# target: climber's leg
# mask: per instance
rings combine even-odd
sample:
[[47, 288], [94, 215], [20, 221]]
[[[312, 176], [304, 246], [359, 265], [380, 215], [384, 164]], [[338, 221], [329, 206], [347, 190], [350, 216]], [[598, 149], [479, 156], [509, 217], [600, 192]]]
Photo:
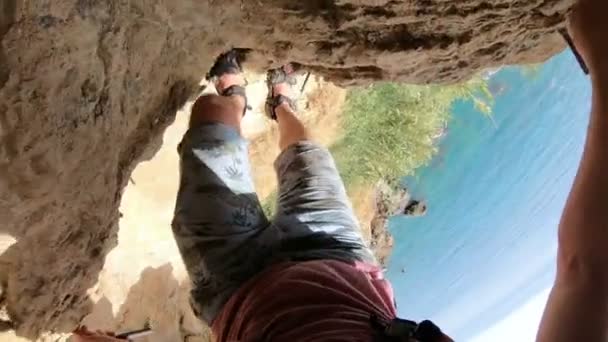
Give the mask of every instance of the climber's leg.
[[308, 132], [304, 125], [298, 117], [294, 110], [290, 106], [288, 103], [284, 102], [275, 109], [276, 113], [279, 130], [279, 146], [282, 152], [283, 151], [290, 146], [302, 141], [310, 140]]
[[[275, 99], [274, 103], [283, 102], [274, 108], [272, 117], [276, 117], [279, 126], [280, 138], [279, 144], [282, 151], [275, 163], [279, 183], [277, 211], [274, 223], [286, 234], [285, 241], [297, 241], [297, 243], [284, 243], [298, 248], [293, 248], [290, 254], [299, 260], [324, 258], [352, 261], [376, 262], [374, 257], [363, 241], [357, 220], [346, 193], [343, 183], [330, 152], [325, 148], [311, 141], [307, 130], [295, 112], [293, 101], [287, 100], [279, 101], [277, 96], [282, 95], [288, 97], [290, 86], [285, 82], [272, 87], [272, 94]], [[309, 248], [302, 248], [305, 244]]]
[[217, 89], [223, 96], [212, 95], [204, 96], [197, 100], [192, 111], [189, 129], [179, 147], [181, 177], [172, 227], [176, 241], [192, 282], [192, 305], [197, 316], [208, 323], [212, 322], [230, 296], [244, 283], [262, 270], [266, 258], [265, 247], [258, 237], [266, 231], [269, 226], [255, 191], [249, 163], [247, 142], [240, 134], [240, 123], [245, 107], [245, 98], [240, 94], [229, 95], [224, 90], [243, 82], [240, 73], [218, 75]]

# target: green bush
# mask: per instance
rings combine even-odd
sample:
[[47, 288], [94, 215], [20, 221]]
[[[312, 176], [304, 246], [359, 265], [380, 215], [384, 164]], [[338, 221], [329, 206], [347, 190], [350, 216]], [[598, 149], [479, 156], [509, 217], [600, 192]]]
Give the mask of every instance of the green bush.
[[456, 85], [438, 85], [420, 86], [385, 83], [372, 86], [367, 88], [351, 90], [348, 96], [343, 118], [344, 137], [331, 148], [343, 178], [348, 187], [356, 184], [376, 182], [381, 178], [392, 180], [411, 174], [417, 168], [429, 162], [437, 150], [437, 139], [446, 127], [452, 106], [456, 100], [472, 100], [479, 110], [490, 115], [493, 99], [484, 80], [478, 78], [467, 82]]

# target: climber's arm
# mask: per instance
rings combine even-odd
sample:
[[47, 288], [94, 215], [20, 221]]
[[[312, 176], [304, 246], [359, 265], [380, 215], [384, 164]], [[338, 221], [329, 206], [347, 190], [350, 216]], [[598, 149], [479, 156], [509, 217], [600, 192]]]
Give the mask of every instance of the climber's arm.
[[593, 87], [592, 111], [584, 155], [572, 190], [565, 208], [559, 230], [559, 239], [557, 277], [547, 305], [538, 336], [538, 341], [544, 342], [579, 341], [608, 341], [608, 156], [608, 49], [604, 43], [608, 27], [605, 17], [608, 12], [608, 4], [603, 0], [581, 0], [571, 18], [571, 32], [577, 46], [590, 68]]

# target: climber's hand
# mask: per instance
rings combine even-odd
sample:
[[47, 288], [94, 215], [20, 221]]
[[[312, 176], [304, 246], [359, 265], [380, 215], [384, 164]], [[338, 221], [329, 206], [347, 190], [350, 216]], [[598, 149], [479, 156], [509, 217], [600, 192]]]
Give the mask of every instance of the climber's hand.
[[121, 339], [114, 337], [112, 333], [94, 332], [90, 331], [84, 326], [74, 330], [71, 341], [74, 342], [123, 342], [127, 340]]
[[608, 1], [604, 0], [579, 0], [574, 10], [569, 19], [569, 30], [576, 46], [589, 68], [592, 76], [597, 82], [598, 78], [608, 80], [608, 44], [606, 44], [606, 36], [608, 33]]

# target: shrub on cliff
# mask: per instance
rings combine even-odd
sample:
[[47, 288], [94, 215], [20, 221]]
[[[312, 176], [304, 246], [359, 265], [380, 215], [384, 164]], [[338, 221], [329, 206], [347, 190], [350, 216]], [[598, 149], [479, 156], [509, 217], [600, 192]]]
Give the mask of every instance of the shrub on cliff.
[[490, 115], [493, 99], [484, 79], [477, 78], [470, 81], [455, 85], [434, 85], [420, 86], [385, 83], [364, 88], [351, 90], [348, 96], [343, 118], [344, 136], [331, 148], [347, 187], [357, 184], [375, 182], [380, 178], [394, 179], [410, 174], [419, 167], [429, 162], [437, 150], [437, 140], [445, 130], [454, 102], [458, 100], [471, 100], [481, 112]]

